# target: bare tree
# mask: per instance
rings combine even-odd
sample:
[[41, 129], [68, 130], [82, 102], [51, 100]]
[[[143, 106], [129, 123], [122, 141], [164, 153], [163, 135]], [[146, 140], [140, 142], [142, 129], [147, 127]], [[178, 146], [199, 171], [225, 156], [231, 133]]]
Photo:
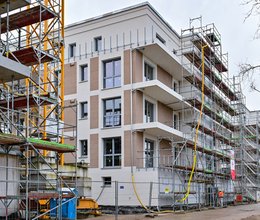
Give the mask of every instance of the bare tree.
[[[254, 91], [260, 92], [260, 90], [256, 88], [254, 77], [255, 74], [259, 74], [260, 72], [260, 64], [253, 65], [249, 63], [243, 63], [238, 65], [240, 70], [239, 75], [241, 76], [243, 80], [246, 79], [249, 81], [251, 90]], [[249, 17], [254, 16], [258, 17], [260, 19], [260, 0], [244, 0], [242, 3], [242, 5], [249, 5], [250, 7], [249, 11], [247, 13], [244, 19], [245, 22]], [[260, 20], [259, 21], [256, 30], [254, 38], [256, 39], [260, 38]]]
[[[250, 7], [249, 11], [247, 12], [245, 17], [244, 20], [245, 22], [249, 17], [254, 16], [255, 16], [259, 17], [260, 13], [260, 0], [244, 0], [242, 3], [242, 5], [249, 5]], [[258, 22], [257, 28], [255, 34], [255, 38], [259, 38], [260, 36], [260, 22]]]

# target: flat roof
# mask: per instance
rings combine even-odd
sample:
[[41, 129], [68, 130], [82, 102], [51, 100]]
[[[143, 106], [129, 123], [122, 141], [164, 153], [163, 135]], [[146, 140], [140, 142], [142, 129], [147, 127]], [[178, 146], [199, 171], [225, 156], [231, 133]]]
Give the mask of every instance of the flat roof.
[[156, 11], [154, 7], [148, 2], [145, 2], [138, 4], [121, 9], [110, 12], [97, 16], [90, 18], [77, 22], [70, 24], [65, 26], [65, 29], [73, 27], [94, 21], [100, 20], [111, 16], [120, 14], [129, 11], [147, 6], [167, 27], [179, 38], [180, 38], [179, 34], [175, 31], [169, 23], [160, 15], [158, 11]]

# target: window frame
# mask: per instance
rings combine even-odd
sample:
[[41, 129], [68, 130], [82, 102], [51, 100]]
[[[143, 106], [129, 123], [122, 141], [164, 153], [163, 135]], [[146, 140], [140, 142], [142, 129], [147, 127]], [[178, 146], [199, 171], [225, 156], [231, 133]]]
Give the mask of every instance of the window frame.
[[[103, 138], [103, 168], [118, 168], [122, 166], [122, 138], [120, 137], [110, 137], [108, 138]], [[106, 141], [111, 141], [111, 153], [106, 153], [106, 149], [107, 145], [106, 146]], [[119, 141], [120, 145], [120, 149], [116, 149], [119, 150], [120, 152], [121, 153], [116, 153], [115, 144], [115, 140]], [[112, 164], [111, 165], [107, 165], [106, 160], [109, 156], [111, 159]], [[115, 158], [118, 157], [119, 164], [117, 165], [115, 165]]]
[[[103, 61], [103, 88], [105, 89], [109, 89], [121, 87], [122, 83], [122, 73], [121, 68], [122, 66], [121, 57], [116, 58]], [[110, 77], [108, 73], [107, 75], [107, 72], [106, 65], [110, 63], [112, 63], [112, 73]], [[120, 74], [116, 74], [115, 62], [117, 61], [120, 61]], [[110, 79], [112, 79], [112, 86], [107, 86], [106, 81]], [[115, 79], [119, 78], [120, 80], [120, 81], [119, 85], [116, 85], [116, 80]]]
[[[84, 65], [80, 65], [80, 82], [83, 82], [88, 81], [88, 72], [89, 74], [88, 68], [88, 64], [82, 64]], [[84, 68], [87, 68], [87, 73], [85, 73], [84, 74]], [[86, 75], [86, 76], [84, 75], [87, 74]], [[84, 76], [86, 77], [82, 77]]]
[[[83, 101], [85, 102], [80, 102], [80, 117], [81, 119], [85, 119], [88, 118], [88, 101]], [[84, 108], [85, 110], [84, 106], [86, 103], [86, 112], [84, 112]]]
[[[155, 70], [154, 66], [150, 65], [149, 63], [145, 61], [144, 64], [144, 81], [150, 81], [155, 79]], [[152, 70], [152, 73], [149, 73], [149, 69]], [[152, 76], [150, 80], [149, 75], [152, 74]], [[147, 70], [148, 72], [148, 77], [147, 74]]]
[[99, 37], [95, 37], [94, 40], [94, 51], [97, 52], [101, 51], [102, 49], [102, 36], [97, 36]]
[[[112, 177], [110, 176], [104, 176], [103, 178], [102, 176], [103, 186], [104, 187], [111, 187], [112, 185]], [[106, 180], [107, 179], [109, 180]]]
[[[146, 99], [145, 98], [144, 105], [144, 113], [145, 123], [155, 122], [155, 104], [151, 102]], [[152, 118], [151, 116], [149, 120], [148, 121], [149, 115], [145, 113], [149, 113], [147, 111], [147, 104], [152, 105]]]
[[69, 58], [74, 58], [76, 53], [76, 42], [69, 44]]
[[[154, 168], [155, 162], [154, 158], [155, 154], [155, 141], [147, 138], [145, 138], [144, 145], [144, 159], [145, 157], [144, 166], [146, 168]], [[149, 145], [149, 150], [148, 147], [148, 142], [150, 146]]]
[[[121, 97], [112, 97], [114, 98], [103, 99], [103, 127], [106, 128], [120, 127], [122, 124], [121, 118], [122, 116], [122, 101]], [[105, 102], [111, 101], [112, 99], [112, 108], [107, 108], [107, 103]], [[116, 108], [116, 100], [120, 100], [120, 110]], [[107, 118], [112, 118], [112, 123], [110, 126], [110, 123], [107, 123]], [[118, 124], [115, 123], [115, 118], [119, 118], [119, 120]], [[111, 112], [111, 115], [107, 114], [107, 113]], [[119, 111], [119, 115], [118, 113]]]
[[166, 45], [166, 42], [163, 37], [161, 37], [157, 32], [156, 35], [156, 39], [158, 39], [162, 44]]
[[[84, 140], [80, 140], [81, 153], [81, 157], [88, 157], [88, 140], [86, 139], [82, 139]], [[86, 141], [86, 145], [83, 146], [83, 142], [84, 144]], [[86, 152], [84, 155], [83, 152]]]

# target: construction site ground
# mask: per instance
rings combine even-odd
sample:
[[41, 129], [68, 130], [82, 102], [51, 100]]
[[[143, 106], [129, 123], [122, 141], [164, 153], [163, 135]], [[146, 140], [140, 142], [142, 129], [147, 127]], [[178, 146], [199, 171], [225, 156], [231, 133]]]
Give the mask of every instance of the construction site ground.
[[[154, 216], [154, 219], [163, 220], [171, 220], [175, 219], [180, 220], [232, 220], [260, 220], [260, 204], [247, 204], [249, 205], [244, 205], [230, 206], [226, 208], [219, 208], [200, 211], [185, 212], [179, 213], [169, 214], [159, 214], [158, 216]], [[120, 215], [118, 216], [118, 220], [141, 220], [153, 218], [153, 216], [149, 217], [143, 214], [139, 214], [137, 215]], [[104, 215], [99, 217], [87, 218], [87, 220], [114, 220], [116, 219], [114, 215]]]

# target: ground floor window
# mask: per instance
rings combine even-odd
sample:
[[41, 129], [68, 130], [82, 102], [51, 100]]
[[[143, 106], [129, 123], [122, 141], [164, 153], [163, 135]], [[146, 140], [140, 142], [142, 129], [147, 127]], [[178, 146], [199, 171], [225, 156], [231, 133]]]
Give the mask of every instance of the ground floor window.
[[145, 139], [145, 167], [148, 168], [154, 167], [154, 141], [147, 139]]

